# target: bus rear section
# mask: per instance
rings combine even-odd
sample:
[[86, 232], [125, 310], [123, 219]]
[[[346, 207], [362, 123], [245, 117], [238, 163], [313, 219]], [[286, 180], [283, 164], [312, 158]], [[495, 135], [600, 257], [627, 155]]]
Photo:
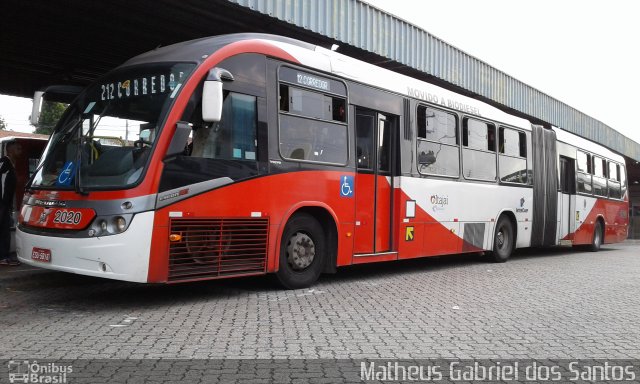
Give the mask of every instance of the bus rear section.
[[557, 229], [558, 245], [572, 245], [585, 247], [596, 252], [603, 244], [623, 242], [627, 237], [629, 226], [629, 195], [624, 158], [601, 146], [562, 130], [553, 128], [557, 138], [558, 173], [559, 177], [557, 207]]

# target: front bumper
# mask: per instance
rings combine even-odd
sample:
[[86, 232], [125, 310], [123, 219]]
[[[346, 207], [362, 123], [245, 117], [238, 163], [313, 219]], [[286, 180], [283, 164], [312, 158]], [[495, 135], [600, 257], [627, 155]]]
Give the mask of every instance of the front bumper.
[[[121, 234], [102, 237], [88, 238], [67, 238], [29, 234], [16, 228], [16, 250], [18, 258], [22, 263], [37, 267], [91, 276], [134, 282], [147, 282], [149, 265], [151, 240], [154, 216], [154, 211], [136, 214], [127, 230]], [[31, 260], [33, 247], [44, 248], [51, 251], [51, 261], [47, 263]]]

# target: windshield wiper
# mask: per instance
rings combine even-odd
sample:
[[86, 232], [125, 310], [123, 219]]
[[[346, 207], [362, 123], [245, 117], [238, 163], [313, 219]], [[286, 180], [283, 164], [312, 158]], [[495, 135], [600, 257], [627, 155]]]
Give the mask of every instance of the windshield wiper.
[[[84, 143], [83, 141], [84, 137], [83, 133], [83, 129], [78, 129], [78, 134], [77, 136], [78, 140], [76, 158], [76, 176], [74, 184], [74, 189], [78, 194], [83, 195], [87, 195], [90, 193], [83, 189], [81, 180], [82, 166], [82, 155], [84, 148]], [[102, 118], [105, 114], [111, 105], [111, 100], [104, 107], [100, 114], [94, 120], [90, 127], [89, 131], [87, 133], [87, 138], [91, 140], [92, 135]]]
[[76, 162], [76, 166], [75, 173], [76, 171], [76, 176], [74, 180], [74, 188], [75, 192], [81, 195], [88, 195], [88, 192], [84, 191], [81, 182], [82, 155], [83, 147], [83, 138], [82, 129], [78, 129], [77, 142]]

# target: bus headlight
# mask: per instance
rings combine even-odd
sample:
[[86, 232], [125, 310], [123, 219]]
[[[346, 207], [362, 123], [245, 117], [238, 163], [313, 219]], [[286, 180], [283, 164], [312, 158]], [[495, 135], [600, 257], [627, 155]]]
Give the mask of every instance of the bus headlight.
[[126, 221], [122, 216], [118, 216], [114, 218], [114, 229], [115, 229], [117, 233], [119, 233], [123, 232], [126, 228]]
[[97, 216], [89, 227], [86, 232], [86, 236], [91, 237], [99, 237], [120, 234], [126, 231], [133, 218], [134, 214], [119, 214], [115, 215]]

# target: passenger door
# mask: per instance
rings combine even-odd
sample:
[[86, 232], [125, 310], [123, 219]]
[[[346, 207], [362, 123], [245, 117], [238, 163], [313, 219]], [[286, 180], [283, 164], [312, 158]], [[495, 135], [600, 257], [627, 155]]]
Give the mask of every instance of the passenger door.
[[395, 155], [393, 147], [397, 140], [398, 117], [393, 115], [363, 108], [356, 107], [355, 117], [357, 174], [355, 182], [356, 208], [355, 222], [354, 249], [354, 254], [371, 254], [388, 252], [392, 251], [392, 220], [393, 180], [392, 173]]
[[558, 209], [559, 210], [560, 224], [558, 236], [558, 243], [562, 245], [562, 240], [569, 241], [573, 240], [573, 233], [575, 230], [575, 215], [576, 189], [575, 166], [575, 160], [564, 156], [560, 156], [560, 190], [561, 196]]

